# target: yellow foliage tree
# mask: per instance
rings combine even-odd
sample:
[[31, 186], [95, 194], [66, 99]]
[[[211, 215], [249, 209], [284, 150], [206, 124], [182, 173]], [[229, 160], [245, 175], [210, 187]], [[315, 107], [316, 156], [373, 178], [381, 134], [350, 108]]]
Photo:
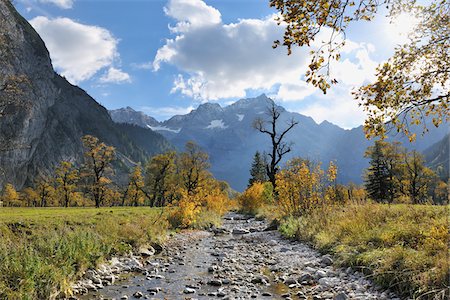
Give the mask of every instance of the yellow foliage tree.
[[115, 151], [114, 147], [105, 144], [99, 141], [99, 139], [93, 136], [87, 135], [82, 137], [82, 141], [85, 149], [84, 157], [85, 155], [85, 162], [83, 166], [83, 171], [82, 176], [87, 180], [89, 189], [92, 195], [96, 207], [100, 207], [102, 205], [107, 187], [112, 182], [108, 176], [109, 173], [112, 173], [111, 163], [115, 158]]
[[298, 216], [318, 207], [325, 207], [326, 204], [332, 203], [335, 198], [334, 188], [329, 186], [329, 183], [334, 183], [337, 170], [335, 165], [331, 163], [327, 174], [322, 170], [320, 164], [315, 164], [310, 161], [298, 158], [295, 158], [287, 163], [286, 167], [277, 174], [278, 209], [282, 215], [294, 215]]
[[258, 213], [259, 209], [264, 205], [268, 204], [271, 199], [271, 191], [269, 191], [271, 187], [271, 183], [265, 183], [255, 182], [246, 190], [238, 198], [238, 200], [242, 210], [246, 213], [254, 214]]
[[60, 205], [67, 207], [71, 205], [71, 202], [75, 200], [75, 190], [77, 186], [77, 183], [79, 179], [79, 175], [78, 170], [74, 167], [72, 163], [68, 161], [62, 161], [56, 169], [55, 174], [56, 192], [59, 199]]
[[19, 195], [18, 193], [12, 184], [9, 183], [5, 185], [3, 192], [2, 199], [4, 203], [5, 206], [19, 206], [21, 205]]
[[20, 193], [22, 194], [21, 196], [23, 205], [25, 205], [29, 207], [33, 207], [37, 206], [39, 197], [38, 193], [32, 188], [31, 187], [27, 187]]
[[136, 206], [143, 205], [145, 201], [145, 194], [143, 191], [144, 185], [144, 180], [142, 174], [142, 169], [140, 165], [139, 165], [135, 167], [133, 171], [130, 175], [127, 192], [126, 199], [126, 203]]

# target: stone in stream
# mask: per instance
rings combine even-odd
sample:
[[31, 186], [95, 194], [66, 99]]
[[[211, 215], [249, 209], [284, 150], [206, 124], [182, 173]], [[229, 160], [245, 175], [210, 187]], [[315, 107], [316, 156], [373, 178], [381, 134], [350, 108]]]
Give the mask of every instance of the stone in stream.
[[250, 231], [246, 229], [236, 228], [232, 230], [232, 234], [239, 235], [247, 234], [251, 232]]
[[221, 280], [213, 279], [207, 282], [209, 283], [206, 284], [213, 286], [222, 286], [222, 282]]
[[334, 297], [334, 300], [347, 300], [348, 298], [346, 294], [342, 292], [338, 294], [337, 293]]
[[148, 288], [147, 291], [152, 293], [156, 293], [155, 294], [160, 292], [162, 289], [159, 287], [150, 287], [152, 288]]
[[120, 299], [123, 300], [127, 300], [128, 298], [128, 296], [127, 295], [123, 295], [123, 297], [122, 295]]
[[186, 294], [192, 294], [196, 292], [196, 290], [192, 288], [188, 288], [188, 287], [184, 289], [183, 293]]
[[138, 291], [134, 293], [133, 296], [134, 298], [138, 298], [138, 299], [143, 297], [144, 296], [142, 292]]
[[325, 266], [329, 266], [333, 264], [333, 260], [331, 256], [329, 255], [324, 255], [321, 259], [320, 263]]

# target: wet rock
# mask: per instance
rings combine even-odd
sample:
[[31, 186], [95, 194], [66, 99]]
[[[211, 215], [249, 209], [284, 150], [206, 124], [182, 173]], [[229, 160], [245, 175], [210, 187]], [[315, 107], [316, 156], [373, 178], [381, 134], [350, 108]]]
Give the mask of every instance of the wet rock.
[[152, 288], [148, 288], [147, 291], [152, 293], [156, 293], [155, 294], [160, 292], [162, 289], [159, 287], [150, 287]]
[[313, 281], [314, 279], [314, 278], [311, 274], [307, 273], [302, 274], [299, 278], [298, 281], [301, 283], [306, 281], [307, 282]]
[[347, 300], [348, 298], [348, 296], [344, 293], [339, 293], [335, 295], [333, 299], [336, 300]]
[[284, 284], [289, 286], [290, 285], [296, 285], [298, 283], [296, 279], [292, 278], [289, 278], [285, 280], [284, 283]]
[[329, 255], [324, 255], [321, 259], [321, 265], [328, 266], [329, 266], [333, 264], [333, 260], [331, 256]]
[[319, 279], [327, 276], [327, 273], [323, 270], [318, 270], [316, 273], [316, 277], [319, 278]]
[[207, 282], [209, 283], [206, 284], [213, 286], [222, 286], [222, 281], [217, 279], [213, 279]]
[[144, 296], [142, 292], [138, 291], [134, 293], [133, 296], [133, 297], [138, 299], [143, 297]]
[[251, 232], [250, 231], [246, 229], [238, 228], [236, 228], [232, 230], [232, 234], [239, 235], [247, 234]]
[[184, 289], [183, 293], [186, 294], [192, 294], [196, 292], [197, 291], [193, 288], [190, 288], [188, 287]]

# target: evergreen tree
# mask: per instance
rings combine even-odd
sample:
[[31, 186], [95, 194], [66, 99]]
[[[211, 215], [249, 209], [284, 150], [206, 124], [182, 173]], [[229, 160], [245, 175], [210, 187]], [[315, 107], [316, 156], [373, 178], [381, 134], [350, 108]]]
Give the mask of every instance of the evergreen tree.
[[400, 147], [397, 143], [393, 144], [383, 141], [376, 141], [374, 146], [369, 147], [366, 152], [365, 156], [370, 158], [370, 165], [366, 173], [365, 184], [368, 195], [369, 198], [375, 201], [392, 203], [399, 193], [399, 189], [401, 174], [401, 162]]
[[257, 150], [254, 156], [250, 172], [251, 177], [249, 181], [248, 187], [252, 186], [255, 182], [263, 183], [267, 181], [268, 181], [266, 170], [267, 163], [264, 156], [258, 151]]

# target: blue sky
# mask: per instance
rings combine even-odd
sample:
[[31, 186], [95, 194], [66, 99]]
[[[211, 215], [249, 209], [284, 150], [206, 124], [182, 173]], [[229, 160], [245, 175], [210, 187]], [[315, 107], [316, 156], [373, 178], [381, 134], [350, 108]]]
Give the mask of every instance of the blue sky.
[[289, 58], [284, 48], [272, 49], [272, 41], [282, 37], [283, 28], [276, 25], [273, 18], [275, 12], [265, 0], [136, 0], [132, 1], [82, 0], [16, 0], [15, 4], [20, 13], [32, 24], [47, 44], [55, 69], [71, 82], [81, 87], [108, 109], [130, 106], [137, 110], [141, 110], [162, 121], [175, 114], [184, 114], [201, 103], [211, 101], [226, 105], [241, 98], [254, 96], [265, 93], [290, 110], [311, 116], [318, 122], [327, 120], [345, 128], [353, 128], [363, 123], [364, 114], [350, 94], [353, 87], [372, 81], [376, 65], [388, 58], [393, 52], [394, 46], [403, 40], [405, 28], [411, 25], [407, 17], [395, 24], [389, 24], [389, 20], [383, 16], [377, 17], [374, 22], [354, 24], [348, 31], [348, 41], [343, 53], [343, 59], [335, 65], [333, 73], [340, 83], [334, 86], [326, 96], [305, 83], [303, 75], [309, 60], [308, 49], [297, 48]]

